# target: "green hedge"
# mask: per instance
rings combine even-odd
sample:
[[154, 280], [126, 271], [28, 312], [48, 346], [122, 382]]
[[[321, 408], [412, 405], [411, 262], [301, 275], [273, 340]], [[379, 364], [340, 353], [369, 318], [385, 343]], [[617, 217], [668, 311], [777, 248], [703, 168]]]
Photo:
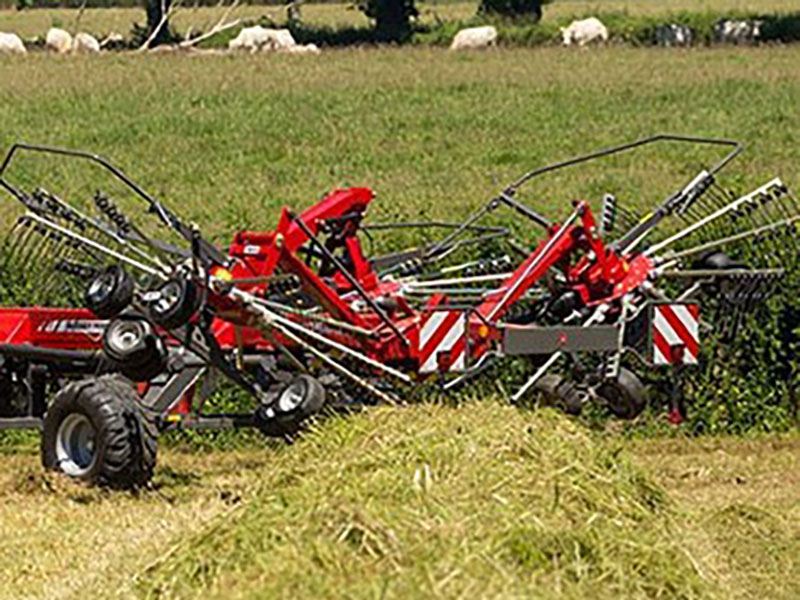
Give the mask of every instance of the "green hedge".
[[[693, 12], [683, 11], [660, 16], [634, 16], [621, 12], [602, 12], [598, 17], [608, 27], [611, 43], [625, 43], [638, 46], [655, 45], [655, 33], [658, 26], [670, 24], [685, 25], [693, 31], [692, 45], [710, 45], [714, 43], [714, 25], [723, 20], [763, 20], [759, 42], [774, 42], [786, 43], [800, 41], [800, 12], [768, 15], [748, 12]], [[492, 19], [477, 16], [467, 21], [442, 23], [419, 29], [414, 37], [416, 44], [449, 45], [456, 33], [462, 28], [492, 23], [498, 30], [499, 45], [525, 47], [561, 43], [560, 27], [566, 27], [574, 19], [586, 18], [595, 15], [586, 14], [535, 23], [529, 21], [517, 22], [505, 19]]]
[[[693, 45], [710, 45], [714, 43], [713, 29], [716, 23], [724, 19], [763, 20], [761, 42], [787, 42], [800, 41], [800, 13], [765, 15], [758, 15], [747, 13], [695, 13], [687, 12], [671, 14], [665, 17], [635, 17], [622, 13], [603, 13], [600, 17], [609, 30], [612, 43], [623, 43], [639, 46], [655, 44], [655, 31], [659, 25], [675, 23], [688, 26], [693, 30]], [[457, 32], [462, 28], [490, 24], [498, 28], [499, 45], [511, 47], [532, 47], [546, 45], [556, 45], [561, 43], [560, 27], [564, 27], [577, 17], [534, 23], [529, 20], [518, 21], [483, 17], [477, 15], [469, 20], [440, 22], [434, 25], [417, 26], [410, 43], [418, 45], [449, 46]], [[298, 43], [314, 43], [320, 46], [337, 47], [379, 43], [374, 30], [369, 27], [339, 27], [317, 26], [300, 22], [281, 25], [288, 27]], [[207, 41], [204, 47], [226, 47], [228, 42], [238, 34], [238, 29], [231, 29]], [[246, 21], [243, 26], [262, 25], [266, 27], [277, 26], [273, 22], [263, 19]]]

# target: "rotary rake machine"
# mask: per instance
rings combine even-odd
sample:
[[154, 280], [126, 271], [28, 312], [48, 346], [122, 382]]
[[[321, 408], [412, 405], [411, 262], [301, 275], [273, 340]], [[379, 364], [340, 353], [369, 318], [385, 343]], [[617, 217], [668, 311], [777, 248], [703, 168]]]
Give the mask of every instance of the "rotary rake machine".
[[[745, 195], [735, 196], [717, 184], [718, 173], [742, 151], [731, 141], [660, 135], [553, 164], [527, 173], [459, 224], [432, 222], [369, 224], [363, 220], [374, 197], [369, 188], [338, 189], [300, 214], [284, 207], [272, 231], [239, 231], [225, 253], [106, 160], [92, 154], [23, 144], [13, 145], [0, 168], [0, 184], [22, 210], [5, 240], [0, 266], [6, 302], [16, 293], [27, 308], [0, 308], [0, 428], [41, 427], [43, 464], [77, 478], [119, 486], [145, 485], [153, 473], [157, 434], [169, 429], [255, 427], [272, 436], [292, 437], [315, 414], [379, 402], [395, 403], [431, 386], [450, 393], [477, 376], [490, 377], [510, 361], [527, 369], [527, 378], [509, 397], [516, 403], [531, 395], [577, 414], [587, 402], [603, 402], [617, 417], [635, 418], [647, 405], [646, 385], [627, 365], [686, 367], [699, 361], [701, 333], [714, 330], [734, 336], [742, 316], [767, 296], [781, 277], [787, 253], [795, 256], [800, 206], [778, 178]], [[712, 145], [728, 152], [644, 216], [635, 215], [609, 194], [605, 196], [599, 221], [586, 201], [573, 201], [567, 218], [553, 222], [517, 198], [521, 186], [540, 176], [659, 142]], [[79, 202], [38, 186], [31, 190], [9, 178], [11, 164], [22, 154], [67, 158], [97, 167], [143, 207], [137, 220], [110, 194], [98, 190]], [[419, 246], [385, 255], [367, 255], [362, 244], [374, 235], [413, 228], [436, 232]], [[220, 377], [246, 391], [252, 405], [236, 413], [211, 412], [211, 393]], [[515, 225], [531, 224], [542, 233], [532, 248], [517, 240], [508, 228], [486, 224], [490, 214], [505, 206], [517, 217]], [[81, 299], [81, 308], [41, 307], [72, 296]]]

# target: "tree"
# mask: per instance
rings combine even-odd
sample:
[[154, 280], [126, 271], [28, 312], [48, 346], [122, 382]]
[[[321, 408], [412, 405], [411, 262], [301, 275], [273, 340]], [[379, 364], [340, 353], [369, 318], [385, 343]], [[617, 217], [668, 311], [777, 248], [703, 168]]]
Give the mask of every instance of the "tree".
[[542, 5], [548, 3], [550, 0], [481, 0], [478, 10], [479, 14], [494, 15], [509, 17], [529, 17], [536, 21], [540, 20], [542, 16]]
[[176, 38], [174, 33], [170, 27], [169, 18], [173, 0], [145, 0], [145, 6], [147, 18], [145, 39], [150, 40], [147, 47], [153, 47], [164, 44], [169, 44], [175, 42]]
[[411, 33], [411, 19], [417, 16], [418, 12], [415, 6], [415, 0], [360, 0], [358, 7], [368, 17], [375, 20], [378, 39], [384, 41], [406, 41]]

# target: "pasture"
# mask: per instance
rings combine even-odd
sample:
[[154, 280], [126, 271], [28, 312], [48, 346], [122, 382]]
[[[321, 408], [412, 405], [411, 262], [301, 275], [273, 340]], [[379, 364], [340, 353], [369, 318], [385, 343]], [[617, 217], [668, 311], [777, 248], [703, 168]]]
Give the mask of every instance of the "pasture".
[[[387, 407], [345, 420], [329, 420], [291, 448], [253, 443], [243, 450], [188, 453], [166, 449], [155, 489], [134, 497], [89, 490], [41, 474], [33, 446], [26, 442], [0, 456], [0, 531], [5, 542], [0, 550], [0, 597], [220, 597], [572, 597], [793, 598], [800, 594], [798, 435], [690, 440], [683, 437], [637, 441], [612, 430], [600, 434], [556, 414], [521, 411], [490, 398], [453, 406]], [[335, 50], [318, 57], [262, 56], [133, 56], [0, 58], [0, 148], [19, 140], [88, 149], [111, 158], [142, 184], [220, 241], [242, 227], [270, 227], [281, 204], [303, 207], [336, 185], [369, 185], [379, 193], [371, 218], [418, 217], [460, 218], [526, 169], [584, 151], [658, 132], [727, 137], [744, 140], [749, 150], [724, 182], [743, 188], [778, 175], [799, 186], [800, 47], [669, 50], [627, 48], [508, 50], [459, 55], [432, 49]], [[553, 178], [532, 188], [525, 199], [553, 216], [564, 215], [572, 198], [598, 199], [611, 189], [627, 204], [647, 208], [693, 176], [706, 153], [668, 147]]]
[[[668, 0], [661, 2], [653, 0], [557, 0], [544, 8], [543, 22], [590, 15], [619, 14], [634, 16], [665, 16], [685, 11], [702, 12], [745, 12], [784, 13], [796, 10], [798, 5], [791, 0]], [[82, 12], [71, 9], [41, 9], [25, 11], [0, 10], [0, 31], [12, 31], [25, 38], [44, 35], [49, 27], [56, 26], [72, 31], [84, 30], [101, 35], [114, 31], [127, 35], [133, 22], [144, 22], [144, 12], [139, 8], [111, 8], [95, 9], [89, 8]], [[370, 21], [350, 3], [330, 3], [322, 4], [308, 3], [301, 7], [302, 21], [310, 26], [338, 29], [348, 27], [367, 27]], [[459, 0], [424, 0], [417, 3], [419, 13], [418, 24], [429, 25], [441, 21], [465, 21], [474, 17], [478, 3]], [[215, 23], [223, 13], [223, 8], [192, 6], [189, 1], [176, 14], [174, 24], [176, 31], [184, 35], [190, 27], [206, 29]], [[264, 16], [278, 25], [286, 21], [285, 7], [270, 5], [244, 5], [237, 8], [233, 16], [246, 20], [256, 20]]]

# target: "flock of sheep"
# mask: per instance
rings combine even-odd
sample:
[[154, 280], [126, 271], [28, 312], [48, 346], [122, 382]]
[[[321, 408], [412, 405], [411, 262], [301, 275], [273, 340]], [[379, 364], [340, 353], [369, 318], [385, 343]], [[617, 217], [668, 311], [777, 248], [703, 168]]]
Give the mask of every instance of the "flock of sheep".
[[[270, 51], [294, 54], [320, 54], [320, 49], [314, 44], [301, 45], [297, 43], [288, 29], [271, 29], [257, 26], [243, 28], [235, 39], [231, 40], [228, 46], [229, 51], [244, 51], [252, 53]], [[81, 32], [73, 36], [63, 29], [51, 28], [47, 33], [44, 43], [46, 50], [61, 54], [72, 53], [94, 54], [106, 49], [124, 47], [124, 38], [119, 34], [111, 34], [101, 41], [89, 34]], [[561, 28], [562, 43], [566, 46], [575, 45], [582, 47], [592, 43], [609, 41], [608, 28], [596, 17], [573, 21], [567, 28]], [[760, 37], [762, 23], [758, 21], [723, 20], [715, 25], [714, 34], [718, 42], [739, 44], [756, 42]], [[497, 44], [498, 32], [492, 25], [462, 29], [455, 35], [450, 48], [454, 50], [462, 50], [486, 48]], [[655, 28], [655, 44], [663, 46], [690, 46], [693, 41], [693, 32], [688, 26], [676, 24], [666, 24]], [[23, 42], [17, 34], [0, 32], [0, 53], [23, 54], [27, 51]]]
[[[577, 45], [582, 47], [594, 43], [608, 42], [609, 38], [608, 28], [595, 16], [585, 19], [572, 21], [569, 26], [560, 28], [562, 43], [565, 46]], [[757, 20], [749, 21], [724, 19], [714, 25], [714, 38], [718, 43], [733, 44], [749, 44], [760, 40], [763, 23]], [[494, 26], [483, 26], [459, 30], [449, 47], [454, 50], [477, 49], [493, 46], [497, 43], [498, 33]], [[655, 28], [653, 42], [660, 46], [691, 46], [694, 40], [694, 33], [688, 26], [680, 24], [664, 24]]]
[[[44, 44], [46, 50], [60, 54], [74, 53], [93, 54], [99, 53], [104, 49], [114, 47], [125, 42], [121, 34], [111, 34], [101, 41], [90, 34], [81, 31], [74, 36], [65, 30], [53, 27], [49, 29], [45, 37]], [[27, 50], [21, 38], [15, 34], [0, 32], [0, 53], [25, 54]]]

